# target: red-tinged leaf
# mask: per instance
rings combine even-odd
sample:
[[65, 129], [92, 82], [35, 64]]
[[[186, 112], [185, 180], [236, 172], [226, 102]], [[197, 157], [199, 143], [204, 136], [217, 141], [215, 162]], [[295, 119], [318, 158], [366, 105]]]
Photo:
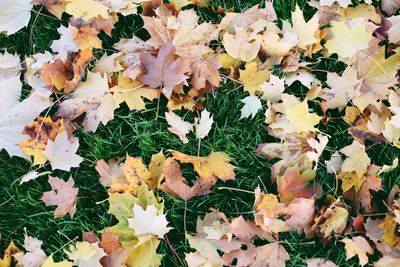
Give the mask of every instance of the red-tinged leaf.
[[293, 166], [295, 167], [288, 168], [283, 176], [279, 177], [277, 181], [279, 195], [281, 202], [287, 203], [296, 198], [309, 198], [314, 196], [318, 199], [322, 194], [322, 187], [317, 183], [312, 183], [315, 176], [315, 170], [307, 170], [300, 174], [297, 166]]
[[182, 175], [179, 164], [177, 162], [174, 158], [170, 158], [165, 161], [163, 172], [165, 177], [165, 181], [161, 184], [160, 188], [164, 191], [174, 196], [182, 199], [186, 201], [193, 197], [197, 195], [202, 195], [207, 194], [211, 191], [209, 189], [210, 185], [205, 183], [203, 179], [200, 178], [193, 182], [193, 186], [188, 186], [186, 179]]

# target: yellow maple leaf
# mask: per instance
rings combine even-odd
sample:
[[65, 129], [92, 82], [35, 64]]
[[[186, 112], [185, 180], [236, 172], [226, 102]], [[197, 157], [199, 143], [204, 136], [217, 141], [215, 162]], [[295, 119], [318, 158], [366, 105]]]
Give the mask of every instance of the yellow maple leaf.
[[75, 18], [81, 18], [87, 21], [93, 18], [99, 17], [99, 16], [106, 19], [109, 18], [108, 8], [104, 5], [101, 3], [94, 0], [69, 0], [66, 6], [65, 12], [71, 15]]
[[299, 132], [314, 132], [319, 130], [314, 127], [314, 125], [318, 124], [321, 118], [317, 114], [313, 113], [309, 113], [308, 109], [307, 100], [306, 98], [304, 101], [289, 107], [286, 111], [286, 116], [289, 121], [296, 127], [298, 133]]
[[337, 53], [340, 58], [349, 58], [359, 51], [365, 49], [369, 47], [369, 43], [372, 39], [372, 32], [366, 25], [363, 20], [359, 19], [355, 19], [350, 21], [332, 21], [331, 23], [332, 27], [330, 28], [331, 32], [332, 38], [328, 40], [325, 44], [325, 48], [327, 49], [329, 54]]
[[112, 87], [111, 91], [114, 92], [113, 96], [117, 101], [121, 102], [125, 102], [128, 106], [130, 110], [146, 110], [144, 99], [145, 98], [151, 101], [159, 97], [159, 90], [145, 87], [138, 81], [125, 77], [121, 75], [118, 80], [118, 86]]
[[210, 153], [207, 157], [200, 157], [187, 155], [183, 153], [173, 150], [168, 151], [172, 153], [173, 157], [183, 163], [189, 163], [193, 165], [195, 170], [203, 180], [204, 179], [207, 183], [214, 184], [217, 178], [224, 180], [234, 179], [235, 175], [234, 171], [235, 167], [229, 163], [230, 159], [225, 153], [221, 152], [214, 152]]
[[261, 85], [268, 80], [270, 75], [270, 71], [268, 70], [258, 70], [257, 67], [257, 63], [254, 61], [247, 64], [246, 65], [245, 70], [239, 70], [240, 74], [240, 79], [243, 83], [244, 90], [249, 92], [251, 95], [255, 95], [262, 91], [261, 86]]
[[303, 49], [307, 49], [307, 46], [320, 42], [318, 41], [320, 40], [315, 37], [318, 36], [319, 20], [318, 14], [316, 14], [307, 22], [304, 20], [303, 13], [297, 4], [294, 12], [292, 12], [292, 21], [293, 27], [288, 30], [296, 34], [298, 39], [298, 43], [297, 46]]
[[337, 205], [333, 205], [327, 209], [323, 216], [326, 218], [325, 222], [319, 226], [322, 234], [323, 233], [325, 238], [333, 234], [338, 237], [344, 230], [346, 226], [348, 217], [349, 215], [348, 211], [344, 208], [336, 206]]

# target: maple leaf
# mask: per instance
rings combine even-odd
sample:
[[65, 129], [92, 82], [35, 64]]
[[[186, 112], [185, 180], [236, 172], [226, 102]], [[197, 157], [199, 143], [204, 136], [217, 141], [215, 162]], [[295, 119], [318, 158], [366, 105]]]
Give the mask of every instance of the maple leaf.
[[357, 237], [341, 239], [341, 242], [345, 243], [346, 255], [346, 259], [349, 259], [357, 255], [359, 259], [359, 263], [362, 267], [368, 263], [368, 258], [367, 254], [373, 255], [374, 251], [365, 238], [361, 236], [355, 236]]
[[40, 240], [26, 235], [25, 236], [23, 248], [28, 252], [25, 253], [21, 252], [14, 255], [14, 256], [18, 261], [18, 262], [24, 266], [29, 267], [37, 267], [42, 266], [42, 263], [46, 260], [47, 256], [41, 248], [43, 241]]
[[299, 168], [296, 166], [287, 168], [284, 175], [278, 178], [277, 181], [279, 196], [282, 202], [288, 203], [294, 199], [302, 197], [307, 198], [314, 196], [318, 198], [322, 195], [322, 187], [317, 183], [312, 184], [311, 181], [313, 181], [315, 176], [315, 171], [311, 170], [307, 170], [301, 173], [299, 172]]
[[172, 228], [167, 226], [168, 222], [165, 214], [159, 214], [158, 211], [154, 205], [150, 205], [143, 209], [142, 206], [135, 204], [132, 209], [134, 218], [128, 218], [128, 223], [130, 228], [134, 229], [135, 233], [137, 236], [149, 234], [154, 234], [159, 238], [163, 238], [165, 234], [167, 234]]
[[22, 28], [28, 25], [31, 15], [30, 10], [32, 9], [32, 5], [30, 0], [5, 0], [0, 3], [0, 33], [5, 33], [8, 35], [14, 34]]
[[314, 126], [320, 122], [321, 118], [317, 114], [313, 113], [309, 113], [308, 110], [307, 99], [302, 102], [297, 104], [290, 107], [286, 110], [286, 116], [289, 121], [290, 122], [294, 125], [296, 133], [297, 132], [308, 132], [308, 131], [312, 132], [319, 131]]
[[169, 99], [175, 86], [185, 83], [188, 77], [185, 74], [191, 71], [190, 66], [192, 59], [189, 57], [180, 57], [175, 60], [175, 49], [172, 43], [167, 43], [160, 48], [157, 57], [155, 57], [149, 54], [143, 54], [140, 56], [140, 60], [147, 73], [139, 77], [140, 81], [144, 84], [154, 88], [161, 88], [164, 95]]
[[282, 219], [279, 219], [282, 214], [285, 207], [285, 204], [279, 202], [277, 196], [270, 194], [261, 193], [260, 189], [256, 187], [255, 192], [255, 199], [254, 204], [255, 216], [254, 214], [255, 219], [255, 223], [268, 233], [276, 233], [288, 231], [287, 225], [285, 223]]
[[142, 40], [136, 36], [134, 36], [130, 39], [122, 39], [117, 43], [114, 46], [116, 49], [122, 52], [122, 54], [119, 58], [120, 63], [125, 69], [122, 76], [128, 77], [134, 80], [140, 75], [143, 71], [141, 67], [140, 57], [141, 53], [148, 52], [150, 51], [151, 47]]
[[71, 15], [76, 18], [80, 18], [87, 21], [94, 18], [99, 17], [99, 16], [106, 19], [109, 17], [108, 10], [106, 6], [99, 2], [94, 0], [69, 0], [66, 6], [65, 12]]
[[3, 267], [7, 267], [12, 266], [17, 264], [16, 259], [15, 261], [14, 255], [20, 252], [21, 250], [17, 247], [15, 245], [12, 239], [11, 239], [8, 246], [7, 247], [4, 252], [3, 258], [0, 258], [0, 266]]
[[102, 76], [98, 73], [89, 72], [86, 81], [81, 83], [71, 95], [70, 93], [70, 98], [61, 102], [59, 112], [65, 119], [72, 120], [86, 112], [83, 122], [84, 129], [87, 131], [95, 132], [101, 121], [104, 125], [114, 117], [114, 110], [119, 106], [118, 104], [109, 91], [108, 82], [106, 76]]
[[380, 47], [375, 53], [369, 54], [358, 53], [356, 62], [358, 75], [362, 81], [360, 89], [363, 94], [353, 101], [354, 105], [358, 107], [362, 112], [370, 104], [375, 104], [378, 100], [386, 98], [389, 93], [388, 88], [396, 84], [397, 80], [396, 76], [397, 74], [396, 70], [400, 67], [400, 54], [399, 49], [395, 49], [396, 53], [386, 58], [386, 52], [384, 47]]
[[314, 218], [315, 212], [314, 213], [315, 207], [315, 200], [313, 199], [301, 198], [297, 198], [289, 203], [287, 207], [283, 209], [283, 214], [284, 212], [286, 217], [285, 222], [286, 226], [292, 231], [297, 231], [299, 234], [303, 232], [305, 228], [308, 228], [311, 224]]
[[209, 184], [214, 184], [218, 178], [222, 180], [230, 180], [235, 178], [234, 166], [228, 163], [230, 159], [225, 153], [221, 152], [214, 152], [210, 153], [207, 157], [203, 157], [191, 156], [185, 154], [174, 150], [167, 150], [172, 153], [173, 157], [183, 163], [189, 163], [193, 165], [194, 169], [205, 182]]
[[48, 140], [54, 141], [58, 133], [62, 131], [64, 126], [62, 120], [54, 120], [50, 117], [42, 118], [44, 117], [38, 117], [37, 121], [32, 123], [24, 127], [23, 134], [27, 135], [31, 138], [18, 144], [21, 148], [24, 153], [34, 157], [33, 165], [42, 164], [47, 163], [47, 158], [44, 154], [44, 151], [47, 144]]
[[324, 46], [328, 51], [329, 54], [337, 53], [340, 58], [349, 58], [355, 55], [359, 51], [365, 49], [369, 47], [369, 43], [372, 39], [372, 30], [369, 29], [367, 24], [363, 20], [359, 19], [354, 19], [349, 21], [332, 21], [331, 23], [332, 27], [330, 29], [333, 37], [331, 39], [327, 40]]
[[222, 42], [227, 53], [233, 58], [241, 60], [245, 62], [249, 62], [255, 59], [260, 49], [261, 43], [257, 40], [251, 40], [249, 34], [244, 28], [238, 28], [234, 31], [237, 33], [233, 35], [228, 32], [224, 33]]
[[332, 109], [337, 108], [341, 111], [346, 106], [348, 102], [359, 96], [361, 93], [359, 90], [361, 82], [358, 78], [357, 71], [350, 67], [347, 67], [341, 77], [335, 73], [327, 73], [327, 83], [331, 88], [330, 90], [326, 89], [322, 89], [323, 97], [327, 102], [328, 108]]
[[333, 234], [336, 237], [340, 235], [344, 230], [347, 224], [347, 220], [349, 216], [349, 212], [344, 208], [339, 206], [335, 203], [334, 202], [323, 214], [323, 218], [325, 218], [325, 220], [320, 226], [320, 230], [324, 237], [325, 238], [326, 238]]
[[194, 181], [192, 186], [189, 186], [186, 180], [182, 175], [179, 165], [174, 158], [170, 158], [165, 161], [163, 172], [165, 180], [161, 185], [160, 189], [176, 197], [178, 197], [186, 201], [193, 197], [197, 195], [203, 195], [209, 193], [209, 185], [206, 185], [202, 179], [197, 179], [199, 180]]
[[[195, 249], [200, 257], [205, 260], [205, 262], [210, 264], [217, 265], [222, 265], [222, 259], [218, 252], [219, 251], [226, 253], [236, 250], [240, 248], [241, 244], [238, 240], [233, 240], [229, 241], [228, 239], [214, 240], [210, 239], [210, 240], [202, 238], [203, 237], [187, 235], [187, 239], [191, 247]], [[188, 263], [192, 261], [193, 256], [187, 256], [191, 254], [187, 254], [186, 257], [188, 259]]]
[[11, 54], [7, 52], [3, 53], [5, 54], [0, 53], [0, 78], [3, 79], [8, 80], [6, 79], [12, 78], [16, 79], [20, 75], [21, 69], [21, 62], [18, 54]]
[[54, 217], [56, 218], [65, 216], [68, 213], [70, 216], [72, 218], [76, 211], [76, 200], [78, 193], [79, 189], [74, 187], [74, 181], [72, 176], [65, 182], [57, 177], [49, 176], [48, 183], [52, 186], [52, 191], [44, 192], [41, 199], [47, 206], [52, 205], [57, 206], [57, 207], [54, 213]]
[[97, 48], [102, 48], [102, 43], [100, 39], [98, 37], [99, 31], [91, 26], [92, 25], [83, 25], [85, 26], [73, 27], [73, 35], [72, 37], [74, 42], [78, 45], [81, 50]]
[[186, 144], [189, 142], [188, 138], [186, 136], [188, 133], [192, 131], [194, 125], [191, 123], [185, 121], [180, 117], [173, 112], [171, 111], [165, 113], [165, 116], [166, 120], [171, 127], [167, 128], [172, 133], [176, 134], [183, 143]]
[[69, 171], [73, 167], [79, 167], [80, 163], [84, 160], [82, 157], [76, 154], [79, 146], [79, 139], [73, 136], [69, 139], [67, 132], [63, 131], [57, 135], [54, 141], [48, 140], [46, 147], [43, 153], [44, 155], [49, 161], [53, 170], [59, 169], [60, 170]]
[[365, 146], [358, 143], [354, 140], [352, 144], [341, 149], [340, 152], [347, 156], [347, 157], [343, 162], [341, 169], [342, 172], [351, 172], [355, 171], [358, 177], [362, 177], [367, 171], [368, 167], [371, 163], [371, 161], [365, 151]]
[[383, 230], [383, 233], [381, 237], [381, 240], [391, 248], [398, 250], [400, 246], [400, 237], [396, 235], [398, 226], [398, 224], [396, 220], [396, 217], [389, 214], [387, 214], [385, 218], [381, 221], [379, 225], [378, 224], [379, 229]]
[[75, 89], [85, 74], [85, 70], [89, 62], [93, 60], [94, 58], [92, 53], [92, 49], [87, 49], [77, 53], [68, 53], [65, 61], [64, 62], [57, 58], [53, 63], [47, 63], [43, 64], [41, 73], [41, 77], [45, 82], [48, 87], [57, 92], [63, 92], [67, 94], [75, 90]]
[[274, 103], [279, 101], [284, 90], [285, 90], [284, 83], [285, 85], [285, 81], [284, 79], [280, 79], [279, 77], [272, 74], [271, 74], [269, 78], [269, 81], [262, 84], [261, 85], [261, 89], [263, 93], [263, 98]]
[[68, 250], [64, 250], [69, 259], [74, 261], [74, 265], [77, 265], [83, 267], [103, 267], [100, 263], [100, 259], [106, 255], [103, 249], [98, 246], [98, 243], [90, 243], [86, 241], [78, 242], [74, 245], [70, 245]]
[[257, 63], [254, 61], [247, 64], [246, 65], [245, 70], [239, 70], [240, 74], [240, 80], [242, 81], [244, 88], [244, 90], [249, 92], [251, 94], [249, 95], [254, 95], [258, 94], [262, 90], [260, 86], [267, 80], [269, 79], [270, 71], [268, 70], [258, 70], [257, 67]]
[[300, 171], [312, 168], [312, 163], [307, 155], [308, 152], [313, 151], [309, 144], [309, 139], [315, 137], [315, 134], [309, 133], [305, 135], [294, 134], [290, 134], [284, 135], [281, 142], [277, 143], [269, 143], [259, 144], [256, 150], [257, 153], [271, 160], [277, 158], [282, 159], [272, 165], [271, 170], [271, 176], [272, 182], [275, 182], [276, 177], [283, 175], [287, 167], [297, 165]]
[[180, 11], [177, 16], [173, 15], [172, 11], [168, 9], [166, 5], [160, 5], [155, 11], [157, 17], [142, 16], [144, 23], [144, 27], [150, 34], [151, 38], [146, 43], [155, 48], [161, 47], [171, 42], [176, 49], [176, 54], [180, 56], [200, 56], [212, 51], [207, 44], [218, 36], [218, 33], [215, 26], [209, 23], [203, 23], [199, 25], [197, 22], [199, 18], [194, 9], [191, 9]]
[[119, 102], [124, 101], [128, 106], [129, 110], [145, 110], [146, 106], [144, 100], [147, 99], [151, 101], [159, 97], [159, 93], [157, 89], [155, 89], [144, 87], [137, 81], [129, 79], [131, 78], [126, 78], [122, 76], [119, 76], [118, 81], [118, 85], [111, 88], [110, 92], [113, 92], [113, 97]]
[[239, 101], [245, 104], [242, 108], [241, 111], [241, 115], [240, 119], [247, 118], [251, 116], [252, 118], [253, 119], [261, 108], [262, 108], [261, 103], [261, 102], [257, 96], [249, 96]]
[[[0, 77], [0, 145], [0, 149], [5, 149], [10, 156], [27, 157], [17, 145], [19, 143], [25, 140], [26, 138], [22, 132], [23, 128], [34, 120], [42, 111], [50, 106], [49, 94], [42, 94], [35, 90], [26, 98], [21, 102], [18, 101], [21, 93], [21, 84], [18, 78], [13, 78], [11, 82], [8, 80], [3, 80]], [[6, 88], [9, 92], [3, 91], [3, 86], [8, 86]]]
[[196, 58], [191, 65], [192, 72], [191, 83], [194, 89], [199, 90], [203, 89], [213, 91], [214, 87], [219, 87], [220, 83], [221, 77], [218, 71], [220, 67], [219, 62], [216, 57], [210, 56], [204, 56]]
[[304, 20], [303, 13], [297, 4], [294, 12], [292, 12], [292, 21], [293, 27], [289, 28], [290, 27], [287, 22], [283, 24], [284, 29], [286, 28], [287, 30], [292, 32], [296, 34], [298, 39], [298, 47], [303, 49], [307, 49], [307, 46], [311, 45], [320, 41], [316, 37], [318, 32], [319, 24], [318, 20], [318, 15], [316, 14], [307, 22]]
[[285, 262], [290, 259], [290, 256], [282, 245], [277, 242], [276, 242], [265, 245], [256, 248], [257, 251], [257, 255], [253, 263], [253, 266], [262, 266], [266, 264], [270, 267], [276, 267], [285, 266]]
[[200, 118], [195, 118], [194, 126], [196, 130], [196, 138], [198, 139], [202, 139], [206, 137], [210, 131], [213, 123], [214, 122], [213, 117], [205, 108], [201, 113], [200, 116]]

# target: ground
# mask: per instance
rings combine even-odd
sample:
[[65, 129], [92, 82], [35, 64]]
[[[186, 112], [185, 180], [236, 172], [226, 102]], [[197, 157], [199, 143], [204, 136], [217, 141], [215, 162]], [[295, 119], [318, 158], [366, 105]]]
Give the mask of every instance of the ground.
[[[198, 144], [193, 135], [188, 145], [182, 144], [179, 139], [167, 131], [167, 124], [162, 116], [156, 119], [157, 102], [153, 102], [145, 112], [130, 112], [125, 106], [117, 110], [115, 118], [105, 126], [101, 125], [96, 133], [87, 133], [80, 129], [75, 134], [81, 139], [78, 154], [86, 158], [80, 167], [71, 172], [79, 189], [78, 208], [73, 220], [68, 217], [53, 219], [54, 208], [45, 206], [40, 199], [43, 192], [50, 189], [45, 177], [20, 185], [18, 179], [30, 170], [30, 162], [15, 157], [10, 159], [5, 151], [0, 152], [0, 251], [3, 251], [11, 238], [19, 245], [23, 244], [24, 230], [32, 236], [44, 240], [44, 248], [47, 254], [54, 253], [55, 258], [63, 257], [63, 246], [72, 240], [80, 238], [82, 231], [100, 230], [113, 224], [112, 216], [108, 214], [107, 194], [106, 189], [99, 184], [95, 164], [97, 160], [124, 157], [126, 153], [132, 156], [141, 156], [147, 164], [152, 154], [170, 149], [178, 150], [188, 154], [197, 154]], [[174, 229], [168, 235], [169, 242], [183, 260], [185, 252], [191, 251], [185, 239], [185, 230], [190, 233], [195, 232], [196, 217], [202, 217], [211, 206], [232, 217], [242, 215], [248, 218], [252, 218], [254, 196], [251, 192], [258, 186], [269, 192], [276, 192], [275, 186], [271, 184], [269, 167], [274, 163], [255, 154], [254, 150], [259, 143], [274, 141], [267, 133], [263, 112], [259, 112], [255, 119], [240, 119], [241, 99], [246, 96], [239, 84], [227, 79], [213, 95], [209, 94], [204, 104], [213, 115], [215, 123], [208, 137], [201, 142], [200, 155], [207, 155], [212, 151], [223, 151], [231, 157], [236, 168], [236, 181], [218, 182], [211, 194], [191, 199], [186, 203], [162, 192], [158, 192], [164, 199], [168, 221]], [[53, 40], [58, 38], [57, 29], [61, 24], [66, 25], [66, 18], [62, 21], [57, 20], [38, 5], [33, 12], [29, 27], [10, 37], [0, 36], [0, 51], [16, 52], [22, 56], [50, 50], [49, 46]], [[355, 266], [357, 259], [345, 261], [344, 243], [333, 242], [324, 247], [316, 240], [308, 240], [294, 233], [281, 235], [281, 242], [291, 256], [288, 266], [304, 266], [304, 260], [313, 257], [329, 258], [340, 266]], [[335, 181], [334, 176], [325, 172], [324, 160], [329, 159], [332, 152], [351, 143], [353, 139], [347, 133], [348, 125], [338, 117], [319, 129], [332, 136], [323, 156], [317, 174], [317, 181], [323, 185], [325, 194], [333, 194], [335, 190]], [[128, 38], [134, 34], [146, 37], [139, 17], [130, 16], [125, 18], [121, 17], [111, 36], [101, 35], [105, 49], [96, 51], [96, 55], [100, 56], [120, 38]], [[367, 144], [367, 152], [373, 163], [379, 165], [391, 163], [396, 156], [396, 150], [387, 144]], [[274, 6], [280, 19], [288, 19], [296, 4], [295, 0], [274, 0]], [[224, 0], [211, 1], [214, 6], [230, 7], [234, 6], [236, 10], [244, 10], [263, 1], [249, 0], [244, 1]], [[165, 254], [162, 266], [181, 266], [180, 261], [173, 256], [168, 245], [163, 240], [158, 253]], [[343, 70], [343, 65], [334, 60], [325, 60], [314, 67], [339, 72]], [[399, 183], [399, 171], [384, 176], [384, 186], [386, 190]], [[197, 9], [203, 21], [219, 21], [221, 17], [207, 9]], [[316, 11], [305, 5], [305, 1], [297, 1], [308, 18]], [[292, 88], [294, 94], [305, 97], [301, 86], [297, 85]], [[53, 172], [53, 175], [66, 179], [69, 174], [62, 172]], [[161, 101], [159, 114], [164, 114], [166, 103]], [[189, 174], [194, 172], [189, 169], [185, 169]], [[316, 75], [325, 75], [316, 71]]]

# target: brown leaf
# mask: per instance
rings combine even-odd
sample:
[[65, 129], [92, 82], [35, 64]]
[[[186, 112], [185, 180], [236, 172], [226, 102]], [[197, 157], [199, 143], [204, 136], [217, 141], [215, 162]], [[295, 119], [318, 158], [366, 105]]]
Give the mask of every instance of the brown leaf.
[[56, 59], [53, 63], [45, 63], [42, 68], [41, 77], [45, 82], [48, 87], [57, 92], [62, 92], [67, 94], [73, 91], [77, 86], [83, 77], [88, 63], [94, 59], [92, 52], [92, 49], [87, 49], [77, 53], [69, 53], [66, 61], [62, 62], [60, 59]]
[[186, 201], [193, 197], [197, 195], [202, 195], [210, 193], [209, 188], [210, 186], [205, 183], [202, 179], [198, 179], [193, 182], [193, 186], [189, 186], [186, 180], [182, 175], [179, 164], [177, 162], [174, 158], [170, 158], [166, 160], [164, 165], [163, 172], [165, 179], [165, 181], [161, 184], [160, 189], [174, 196], [182, 199]]
[[57, 207], [54, 213], [54, 217], [56, 218], [65, 216], [68, 213], [72, 218], [76, 211], [76, 200], [78, 193], [79, 189], [74, 187], [74, 181], [72, 175], [67, 182], [65, 182], [57, 177], [49, 176], [48, 183], [52, 186], [52, 191], [44, 192], [41, 199], [47, 206], [52, 205], [57, 206]]
[[191, 71], [190, 66], [192, 59], [189, 57], [180, 57], [176, 59], [175, 54], [175, 49], [172, 43], [167, 43], [160, 48], [157, 57], [155, 57], [148, 53], [145, 53], [140, 56], [140, 60], [147, 73], [139, 77], [140, 81], [144, 84], [149, 86], [152, 88], [162, 88], [162, 92], [168, 99], [171, 97], [174, 87], [186, 82], [188, 76], [184, 75]]
[[102, 238], [100, 242], [99, 241], [99, 246], [104, 249], [104, 251], [108, 254], [109, 254], [122, 248], [121, 244], [120, 244], [118, 236], [106, 230], [102, 236]]

